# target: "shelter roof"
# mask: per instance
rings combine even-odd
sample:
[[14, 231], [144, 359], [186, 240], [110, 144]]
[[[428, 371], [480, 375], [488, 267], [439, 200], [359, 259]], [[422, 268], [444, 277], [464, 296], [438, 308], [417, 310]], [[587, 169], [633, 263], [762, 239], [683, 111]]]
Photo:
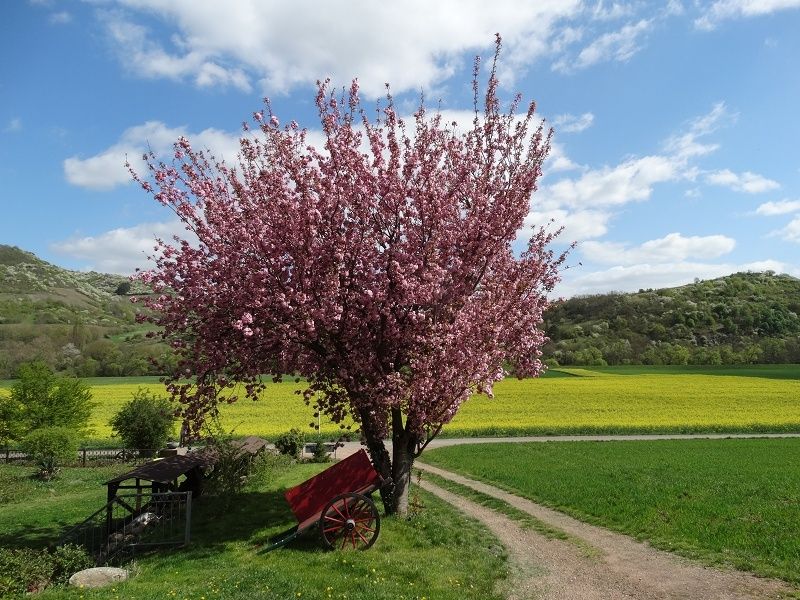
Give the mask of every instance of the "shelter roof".
[[176, 480], [179, 476], [184, 475], [196, 467], [203, 467], [212, 465], [214, 460], [203, 452], [193, 452], [186, 455], [175, 455], [151, 461], [143, 464], [128, 472], [118, 476], [106, 482], [106, 485], [117, 484], [130, 479], [137, 479], [166, 484]]

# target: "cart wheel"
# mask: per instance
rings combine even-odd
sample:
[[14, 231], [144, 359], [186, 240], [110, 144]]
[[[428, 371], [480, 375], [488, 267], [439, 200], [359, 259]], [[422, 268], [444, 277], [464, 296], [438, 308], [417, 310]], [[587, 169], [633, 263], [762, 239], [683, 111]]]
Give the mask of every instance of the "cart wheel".
[[321, 514], [319, 525], [323, 540], [326, 546], [331, 549], [354, 549], [365, 550], [373, 545], [379, 533], [380, 525], [380, 519], [378, 511], [372, 500], [364, 495], [353, 493], [346, 493], [337, 496], [328, 503]]

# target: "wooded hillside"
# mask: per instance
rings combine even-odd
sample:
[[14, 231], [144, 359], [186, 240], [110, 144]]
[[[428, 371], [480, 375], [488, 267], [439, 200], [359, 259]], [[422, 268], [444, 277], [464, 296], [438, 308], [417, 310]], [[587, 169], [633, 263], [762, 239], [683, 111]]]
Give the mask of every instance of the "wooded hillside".
[[641, 290], [632, 294], [615, 293], [576, 297], [553, 306], [546, 315], [546, 329], [550, 339], [545, 356], [562, 364], [735, 364], [800, 362], [800, 280], [787, 275], [768, 273], [742, 273], [674, 288]]

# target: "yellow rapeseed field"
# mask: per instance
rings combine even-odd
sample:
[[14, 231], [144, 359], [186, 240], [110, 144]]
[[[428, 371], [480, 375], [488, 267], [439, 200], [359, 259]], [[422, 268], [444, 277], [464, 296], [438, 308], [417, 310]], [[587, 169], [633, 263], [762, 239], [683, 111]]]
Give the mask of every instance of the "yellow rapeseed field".
[[448, 436], [473, 435], [481, 431], [493, 435], [529, 433], [557, 434], [570, 433], [634, 433], [714, 431], [727, 432], [800, 431], [800, 381], [791, 379], [773, 379], [761, 377], [696, 374], [666, 374], [660, 373], [628, 375], [603, 374], [584, 370], [573, 370], [577, 376], [528, 380], [508, 379], [495, 385], [495, 399], [475, 397], [466, 403], [448, 428]]
[[[631, 375], [606, 374], [584, 369], [568, 369], [572, 376], [522, 380], [508, 379], [496, 385], [494, 399], [477, 396], [465, 403], [453, 422], [445, 428], [443, 435], [454, 436], [590, 433], [725, 432], [763, 432], [800, 431], [800, 380], [728, 375], [647, 373]], [[273, 437], [294, 427], [312, 434], [309, 423], [316, 420], [295, 391], [303, 389], [304, 383], [289, 380], [278, 384], [268, 383], [266, 391], [258, 401], [242, 400], [221, 408], [223, 426], [237, 435], [257, 435]], [[97, 404], [91, 422], [94, 440], [111, 441], [110, 418], [140, 385], [161, 394], [164, 386], [153, 380], [91, 380], [93, 396]], [[322, 418], [322, 432], [327, 438], [339, 435], [339, 427]]]

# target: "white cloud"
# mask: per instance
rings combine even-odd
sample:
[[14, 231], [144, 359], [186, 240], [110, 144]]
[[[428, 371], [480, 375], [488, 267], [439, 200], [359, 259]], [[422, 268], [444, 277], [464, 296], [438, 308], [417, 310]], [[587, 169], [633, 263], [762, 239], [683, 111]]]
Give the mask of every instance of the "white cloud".
[[641, 49], [639, 38], [652, 28], [652, 20], [643, 19], [635, 23], [628, 23], [618, 31], [606, 33], [600, 36], [582, 50], [576, 58], [563, 57], [554, 64], [553, 69], [557, 71], [568, 72], [589, 67], [598, 63], [611, 61], [626, 62], [637, 52]]
[[[144, 76], [192, 80], [202, 86], [208, 77], [217, 85], [231, 85], [245, 89], [257, 80], [268, 93], [286, 92], [295, 86], [311, 84], [328, 75], [339, 85], [358, 77], [366, 96], [383, 96], [385, 82], [391, 82], [394, 91], [430, 89], [462, 67], [463, 53], [485, 52], [492, 44], [495, 32], [502, 32], [506, 51], [503, 64], [505, 78], [551, 52], [565, 20], [580, 16], [583, 6], [579, 0], [547, 0], [521, 3], [514, 0], [496, 0], [489, 11], [481, 0], [443, 0], [433, 3], [422, 0], [411, 0], [401, 3], [354, 0], [344, 10], [340, 3], [299, 0], [289, 3], [276, 0], [243, 0], [233, 3], [221, 3], [216, 0], [117, 0], [117, 12], [106, 13], [105, 23], [122, 62], [134, 72]], [[164, 46], [142, 23], [147, 18], [158, 20], [174, 34], [171, 46]]]
[[634, 201], [646, 200], [650, 197], [654, 184], [674, 180], [680, 176], [681, 164], [670, 157], [654, 155], [629, 159], [613, 167], [605, 167], [587, 171], [577, 179], [563, 179], [553, 184], [543, 187], [539, 193], [539, 199], [557, 205], [577, 208], [618, 206]]
[[684, 14], [685, 10], [681, 0], [669, 0], [664, 10], [665, 16], [679, 16]]
[[570, 211], [563, 209], [557, 209], [545, 210], [534, 208], [525, 219], [525, 227], [532, 227], [548, 226], [551, 222], [554, 227], [564, 227], [563, 231], [559, 238], [563, 242], [570, 243], [574, 241], [580, 241], [605, 235], [608, 230], [608, 222], [612, 216], [609, 212], [598, 210], [586, 210]]
[[48, 19], [49, 23], [57, 25], [66, 24], [70, 23], [72, 20], [72, 16], [69, 12], [65, 11], [59, 11], [61, 12], [51, 13]]
[[785, 199], [780, 201], [770, 201], [762, 204], [755, 210], [756, 214], [764, 216], [771, 216], [787, 214], [800, 211], [800, 200], [791, 200]]
[[157, 156], [169, 154], [173, 143], [181, 136], [188, 137], [195, 149], [208, 149], [219, 159], [224, 159], [229, 162], [235, 160], [239, 147], [239, 134], [233, 134], [211, 128], [192, 134], [182, 127], [170, 128], [160, 121], [150, 121], [125, 130], [117, 142], [98, 154], [84, 159], [74, 156], [66, 159], [63, 164], [65, 176], [68, 182], [74, 185], [95, 190], [108, 190], [131, 182], [131, 176], [125, 167], [126, 156], [137, 169], [143, 172], [144, 166], [140, 159], [142, 154], [151, 148]]
[[690, 121], [687, 131], [672, 136], [665, 142], [665, 149], [670, 153], [682, 159], [686, 159], [706, 155], [718, 149], [718, 144], [701, 143], [700, 139], [725, 125], [735, 122], [738, 117], [738, 113], [731, 113], [724, 102], [716, 102], [709, 113], [708, 113]]
[[21, 131], [23, 126], [21, 118], [13, 118], [9, 120], [7, 126], [2, 130], [6, 133], [13, 133]]
[[605, 21], [606, 20], [616, 20], [625, 17], [629, 17], [633, 15], [635, 11], [634, 7], [631, 3], [613, 2], [609, 4], [601, 0], [591, 9], [591, 18], [595, 20]]
[[[243, 69], [232, 67], [225, 67], [212, 60], [207, 53], [189, 49], [182, 55], [170, 54], [159, 44], [150, 39], [146, 28], [123, 19], [117, 14], [105, 15], [104, 20], [111, 38], [118, 47], [121, 60], [128, 69], [145, 78], [157, 78], [162, 77], [179, 81], [185, 77], [193, 78], [196, 85], [200, 87], [225, 86], [231, 85], [249, 93], [253, 89]], [[179, 41], [179, 46], [185, 46], [184, 41]]]
[[621, 265], [627, 265], [682, 262], [689, 258], [698, 257], [705, 259], [716, 258], [732, 251], [736, 243], [734, 239], [723, 235], [697, 236], [684, 236], [679, 233], [671, 233], [662, 238], [648, 241], [638, 246], [630, 247], [625, 244], [610, 242], [588, 241], [580, 246], [581, 253], [590, 261], [604, 264]]
[[580, 168], [580, 166], [574, 162], [567, 156], [563, 147], [556, 142], [552, 142], [550, 152], [543, 168], [545, 174], [572, 170]]
[[556, 129], [561, 132], [570, 133], [575, 133], [583, 131], [591, 126], [594, 120], [594, 116], [590, 111], [577, 116], [570, 114], [564, 114], [556, 116], [553, 122]]
[[795, 8], [800, 8], [800, 0], [716, 0], [706, 11], [702, 16], [695, 20], [694, 24], [697, 28], [707, 30], [714, 29], [719, 22], [726, 19], [754, 17], [761, 16], [784, 10]]
[[791, 222], [782, 229], [772, 232], [772, 235], [777, 236], [786, 241], [800, 243], [800, 217], [795, 217]]
[[185, 239], [193, 239], [192, 235], [179, 220], [166, 222], [145, 223], [128, 228], [119, 228], [108, 231], [96, 236], [78, 237], [63, 241], [52, 245], [52, 249], [59, 254], [84, 261], [86, 270], [130, 275], [138, 268], [148, 268], [147, 257], [154, 254], [155, 238], [161, 238], [167, 241], [176, 236]]
[[713, 132], [724, 122], [733, 118], [723, 103], [716, 103], [710, 112], [691, 121], [686, 132], [671, 137], [665, 145], [667, 152], [641, 157], [631, 157], [616, 165], [590, 169], [577, 165], [563, 155], [563, 149], [554, 146], [554, 159], [545, 165], [545, 174], [559, 171], [555, 167], [560, 164], [563, 169], [583, 169], [577, 177], [560, 179], [551, 184], [543, 184], [535, 196], [528, 223], [540, 223], [552, 218], [559, 224], [567, 225], [562, 239], [581, 241], [605, 235], [615, 208], [631, 202], [649, 200], [655, 185], [672, 181], [696, 179], [698, 169], [690, 164], [692, 158], [711, 152], [717, 147], [701, 142], [703, 137]]
[[736, 174], [728, 169], [717, 170], [706, 175], [706, 182], [710, 184], [726, 187], [738, 192], [754, 194], [774, 190], [780, 187], [779, 183], [764, 177], [758, 174], [747, 171], [740, 174]]
[[724, 276], [736, 272], [749, 271], [758, 272], [767, 270], [799, 276], [800, 272], [795, 266], [774, 260], [762, 260], [743, 264], [729, 263], [716, 264], [703, 262], [683, 262], [618, 266], [605, 270], [586, 273], [579, 267], [565, 271], [562, 283], [555, 290], [556, 294], [566, 297], [582, 294], [593, 294], [613, 291], [634, 292], [640, 289], [673, 287], [691, 283], [695, 278], [710, 279]]

